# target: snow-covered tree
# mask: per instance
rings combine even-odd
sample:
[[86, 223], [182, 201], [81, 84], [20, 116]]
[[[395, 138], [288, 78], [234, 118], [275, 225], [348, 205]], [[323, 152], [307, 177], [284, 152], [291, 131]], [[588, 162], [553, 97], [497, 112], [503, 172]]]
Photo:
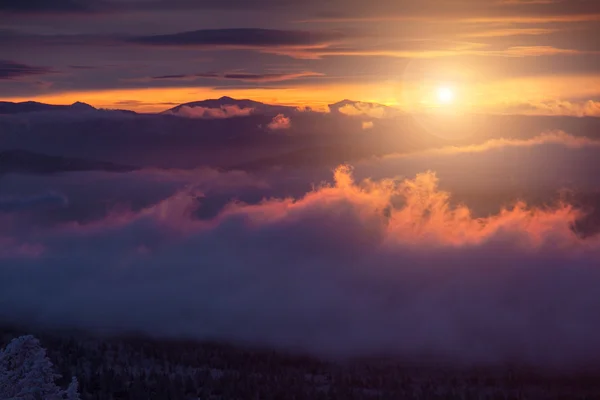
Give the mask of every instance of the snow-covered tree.
[[57, 400], [62, 398], [62, 391], [55, 383], [55, 379], [59, 377], [53, 370], [53, 365], [46, 355], [46, 351], [35, 337], [27, 335], [13, 339], [0, 354], [0, 399], [29, 400]]
[[3, 358], [4, 350], [0, 348], [0, 398], [5, 398], [4, 394], [8, 392], [7, 388], [9, 384], [8, 379], [8, 371], [4, 362], [3, 363]]
[[73, 377], [71, 382], [68, 387], [66, 391], [66, 400], [81, 400], [78, 390], [78, 385], [79, 387], [78, 381], [76, 377]]

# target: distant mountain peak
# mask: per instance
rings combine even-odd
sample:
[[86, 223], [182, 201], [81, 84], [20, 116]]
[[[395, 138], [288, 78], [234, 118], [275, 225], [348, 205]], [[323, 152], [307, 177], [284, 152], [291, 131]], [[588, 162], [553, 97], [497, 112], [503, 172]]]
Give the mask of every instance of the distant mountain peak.
[[86, 103], [77, 101], [71, 105], [71, 108], [74, 108], [84, 110], [84, 109], [95, 110], [96, 108]]
[[349, 115], [380, 118], [385, 117], [390, 117], [400, 115], [401, 111], [397, 108], [378, 103], [362, 101], [358, 101], [347, 99], [329, 105], [330, 110], [335, 113]]
[[0, 102], [0, 114], [15, 114], [35, 112], [60, 111], [93, 111], [97, 109], [92, 106], [82, 102], [76, 102], [71, 105], [59, 105], [49, 104], [33, 101], [27, 101], [18, 103], [10, 102]]
[[330, 107], [333, 106], [356, 105], [361, 104], [376, 106], [387, 107], [387, 106], [377, 103], [361, 101], [346, 99], [344, 99], [340, 101], [330, 105]]
[[[250, 109], [250, 114], [255, 114], [276, 115], [282, 113], [290, 113], [295, 111], [295, 107], [292, 107], [280, 105], [272, 105], [248, 99], [237, 99], [227, 96], [223, 96], [217, 99], [209, 99], [181, 104], [163, 112], [163, 114], [177, 114], [184, 108], [192, 108], [199, 107], [213, 109], [223, 108], [225, 106], [236, 106], [241, 109]], [[249, 114], [243, 114], [246, 116]]]

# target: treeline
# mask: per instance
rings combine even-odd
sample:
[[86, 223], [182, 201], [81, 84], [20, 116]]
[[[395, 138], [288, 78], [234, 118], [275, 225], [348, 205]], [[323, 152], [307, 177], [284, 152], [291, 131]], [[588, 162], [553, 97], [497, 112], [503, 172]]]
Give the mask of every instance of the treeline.
[[[157, 340], [134, 336], [103, 339], [81, 334], [35, 333], [60, 377], [55, 380], [58, 387], [68, 387], [72, 377], [76, 377], [81, 398], [85, 400], [144, 400], [151, 399], [184, 400], [198, 399], [207, 400], [287, 400], [420, 399], [486, 399], [490, 400], [525, 399], [600, 399], [600, 381], [597, 376], [560, 378], [550, 378], [513, 370], [497, 371], [480, 369], [465, 371], [424, 368], [411, 368], [394, 362], [357, 362], [345, 364], [328, 363], [309, 357], [290, 355], [274, 351], [240, 348], [218, 344], [179, 340]], [[3, 348], [14, 338], [26, 332], [4, 329], [0, 337], [0, 344]]]

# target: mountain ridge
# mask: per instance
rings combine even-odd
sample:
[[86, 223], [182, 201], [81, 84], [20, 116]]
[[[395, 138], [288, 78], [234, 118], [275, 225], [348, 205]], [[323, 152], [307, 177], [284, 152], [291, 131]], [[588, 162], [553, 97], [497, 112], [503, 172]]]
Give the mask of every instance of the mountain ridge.
[[208, 99], [184, 103], [178, 105], [162, 112], [159, 114], [178, 114], [183, 108], [193, 108], [200, 107], [210, 109], [222, 109], [228, 106], [235, 106], [242, 110], [246, 109], [250, 109], [250, 114], [275, 114], [294, 112], [298, 109], [295, 107], [289, 106], [268, 104], [250, 99], [237, 99], [226, 96], [216, 99]]
[[137, 114], [135, 111], [123, 109], [105, 109], [97, 108], [87, 103], [78, 101], [68, 105], [60, 104], [52, 104], [34, 101], [13, 102], [5, 101], [0, 101], [0, 115], [10, 115], [36, 113], [53, 112], [74, 112], [78, 113], [95, 112], [104, 112], [108, 111], [113, 112], [118, 112], [132, 114]]
[[[271, 114], [304, 112], [312, 110], [309, 106], [302, 111], [299, 111], [298, 107], [285, 105], [266, 103], [246, 98], [238, 99], [227, 96], [223, 96], [219, 98], [211, 98], [189, 102], [182, 103], [163, 111], [148, 113], [154, 115], [170, 115], [177, 114], [182, 109], [186, 107], [192, 108], [199, 107], [214, 109], [224, 108], [228, 106], [236, 106], [240, 109], [251, 109], [250, 114]], [[97, 108], [85, 102], [77, 101], [70, 105], [54, 104], [32, 101], [14, 102], [4, 101], [0, 101], [0, 115], [5, 114], [18, 114], [35, 112], [58, 111], [75, 111], [79, 112], [90, 111], [116, 111], [137, 114], [135, 111], [126, 109], [103, 109]], [[379, 109], [386, 110], [386, 113], [391, 112], [398, 112], [396, 108], [373, 102], [367, 102], [348, 99], [343, 100], [327, 105], [331, 111], [341, 114], [340, 109], [349, 106], [364, 109]]]
[[54, 156], [20, 149], [0, 151], [0, 175], [8, 173], [50, 174], [65, 172], [95, 171], [118, 172], [129, 172], [138, 169], [137, 167], [106, 162], [73, 157]]

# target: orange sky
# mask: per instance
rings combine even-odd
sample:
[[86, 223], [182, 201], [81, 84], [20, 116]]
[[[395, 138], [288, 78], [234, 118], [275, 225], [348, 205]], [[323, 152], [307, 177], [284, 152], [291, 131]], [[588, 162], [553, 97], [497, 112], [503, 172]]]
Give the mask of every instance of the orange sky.
[[[60, 104], [70, 104], [76, 101], [82, 101], [101, 108], [124, 108], [142, 112], [157, 112], [170, 108], [174, 105], [209, 98], [217, 98], [225, 95], [237, 98], [251, 98], [261, 102], [314, 107], [318, 109], [346, 98], [395, 106], [408, 111], [420, 111], [433, 108], [450, 107], [462, 112], [502, 112], [508, 107], [517, 107], [528, 105], [537, 108], [536, 114], [578, 114], [588, 101], [576, 102], [561, 101], [555, 100], [575, 98], [586, 99], [598, 97], [600, 93], [600, 75], [584, 76], [536, 77], [499, 80], [482, 80], [475, 78], [470, 81], [462, 79], [454, 81], [450, 79], [443, 80], [434, 78], [421, 81], [393, 81], [356, 84], [339, 84], [261, 89], [242, 89], [222, 90], [209, 88], [185, 87], [144, 88], [128, 89], [112, 89], [88, 91], [77, 91], [29, 97], [14, 97], [6, 100], [21, 101], [34, 100], [47, 103]], [[442, 87], [449, 87], [456, 95], [451, 105], [439, 104], [437, 91]], [[561, 102], [564, 106], [557, 109], [547, 105]]]
[[33, 100], [61, 104], [83, 101], [98, 107], [130, 109], [141, 112], [161, 111], [177, 104], [224, 96], [253, 99], [269, 103], [320, 106], [346, 99], [394, 105], [410, 110], [437, 107], [435, 94], [440, 86], [452, 88], [457, 96], [451, 107], [464, 112], [523, 112], [541, 114], [595, 115], [600, 95], [600, 44], [600, 0], [382, 0], [370, 3], [359, 0], [278, 0], [275, 8], [272, 0], [241, 1], [204, 0], [200, 2], [155, 0], [133, 8], [127, 0], [117, 0], [100, 4], [84, 0], [75, 8], [72, 2], [24, 3], [20, 0], [10, 0], [0, 5], [0, 100], [15, 101]]

